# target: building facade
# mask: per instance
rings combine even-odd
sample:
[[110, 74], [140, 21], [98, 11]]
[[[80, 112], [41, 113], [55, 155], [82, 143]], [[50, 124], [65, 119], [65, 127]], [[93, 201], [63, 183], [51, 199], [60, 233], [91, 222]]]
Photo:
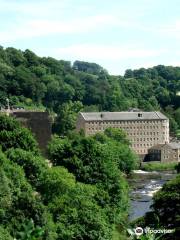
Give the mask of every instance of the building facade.
[[172, 143], [161, 144], [151, 147], [148, 151], [148, 161], [159, 161], [163, 163], [176, 162], [180, 162], [180, 143], [176, 142], [170, 142]]
[[133, 148], [137, 154], [144, 155], [148, 153], [148, 149], [155, 145], [169, 143], [169, 122], [168, 118], [159, 112], [81, 112], [77, 120], [76, 127], [77, 131], [80, 131], [80, 128], [84, 130], [86, 136], [95, 134], [99, 132], [103, 132], [105, 129], [110, 127], [123, 129], [127, 134]]

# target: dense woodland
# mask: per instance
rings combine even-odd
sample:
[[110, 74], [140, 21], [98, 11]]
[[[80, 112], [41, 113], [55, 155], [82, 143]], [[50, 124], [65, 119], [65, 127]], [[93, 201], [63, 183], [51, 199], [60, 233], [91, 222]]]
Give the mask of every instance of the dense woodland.
[[127, 174], [136, 166], [136, 157], [129, 147], [129, 142], [124, 133], [119, 130], [111, 129], [107, 129], [104, 134], [98, 134], [93, 137], [86, 137], [82, 134], [78, 134], [72, 133], [68, 136], [63, 138], [55, 136], [49, 146], [49, 160], [52, 162], [47, 162], [41, 155], [37, 147], [37, 143], [29, 130], [21, 127], [19, 123], [14, 119], [2, 114], [0, 117], [0, 211], [0, 239], [6, 240], [10, 240], [15, 238], [21, 240], [67, 240], [73, 239], [82, 240], [111, 240], [118, 224], [126, 224], [128, 212], [128, 185], [123, 174]]
[[[78, 111], [119, 111], [131, 108], [139, 108], [143, 110], [160, 110], [170, 117], [172, 134], [178, 134], [180, 127], [180, 98], [178, 94], [180, 90], [180, 68], [160, 66], [149, 69], [127, 70], [124, 76], [110, 76], [107, 71], [97, 64], [77, 61], [71, 66], [70, 62], [56, 60], [52, 58], [40, 58], [28, 49], [24, 52], [11, 48], [4, 49], [0, 47], [0, 101], [1, 107], [6, 106], [6, 98], [10, 99], [11, 106], [22, 106], [29, 109], [45, 109], [53, 115], [57, 115], [53, 130], [57, 133], [53, 138], [48, 147], [48, 160], [43, 157], [38, 149], [38, 145], [31, 132], [23, 127], [14, 119], [0, 113], [0, 240], [69, 240], [73, 239], [80, 240], [126, 240], [135, 238], [128, 235], [126, 230], [129, 226], [128, 221], [128, 208], [129, 204], [128, 187], [126, 177], [137, 165], [137, 158], [131, 149], [126, 135], [122, 130], [107, 128], [104, 133], [100, 133], [90, 137], [85, 137], [83, 131], [78, 134], [73, 131]], [[178, 237], [179, 214], [179, 174], [178, 177], [166, 184], [160, 192], [155, 195], [152, 207], [153, 212], [148, 214], [145, 218], [140, 219], [142, 226], [147, 224], [153, 227], [168, 228], [176, 228], [176, 234], [170, 235], [170, 239]], [[155, 239], [155, 236], [146, 236], [142, 239]], [[158, 220], [154, 222], [154, 213]], [[167, 235], [159, 239], [168, 239]]]
[[131, 108], [138, 108], [144, 110], [162, 110], [170, 119], [170, 126], [172, 134], [177, 134], [180, 127], [180, 67], [173, 67], [160, 65], [149, 69], [127, 70], [124, 76], [112, 76], [108, 74], [107, 70], [95, 63], [76, 61], [72, 66], [70, 62], [61, 60], [57, 60], [50, 57], [39, 57], [29, 50], [22, 51], [12, 48], [6, 48], [0, 47], [0, 105], [6, 105], [6, 98], [9, 97], [11, 105], [30, 107], [45, 107], [49, 111], [58, 115], [54, 130], [61, 134], [65, 134], [69, 130], [74, 128], [76, 118], [79, 111], [118, 111], [127, 110]]

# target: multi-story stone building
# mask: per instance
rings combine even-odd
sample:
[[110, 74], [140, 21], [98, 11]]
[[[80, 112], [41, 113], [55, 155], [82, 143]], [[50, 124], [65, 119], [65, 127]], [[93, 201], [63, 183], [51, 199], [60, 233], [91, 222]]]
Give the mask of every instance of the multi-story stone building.
[[170, 142], [172, 143], [160, 144], [156, 145], [152, 147], [148, 150], [147, 160], [150, 161], [159, 161], [163, 163], [172, 162], [180, 162], [180, 143], [178, 142]]
[[168, 118], [159, 112], [81, 112], [79, 115], [76, 126], [77, 131], [83, 129], [86, 136], [95, 134], [99, 132], [103, 132], [105, 129], [110, 127], [115, 128], [121, 128], [127, 133], [128, 137], [131, 142], [132, 147], [136, 152], [138, 154], [144, 155], [148, 153], [148, 149], [155, 145], [160, 144], [164, 144], [169, 142], [169, 122]]

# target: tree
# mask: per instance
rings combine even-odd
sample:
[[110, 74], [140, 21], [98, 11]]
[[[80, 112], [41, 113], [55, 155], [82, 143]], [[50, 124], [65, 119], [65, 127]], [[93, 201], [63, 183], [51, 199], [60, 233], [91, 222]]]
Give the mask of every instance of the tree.
[[3, 152], [4, 151], [10, 148], [21, 148], [28, 151], [31, 151], [37, 154], [39, 151], [37, 146], [39, 146], [31, 133], [28, 129], [21, 127], [19, 122], [13, 118], [11, 117], [9, 117], [4, 114], [0, 114], [0, 144], [2, 148]]
[[156, 228], [157, 224], [162, 228], [169, 229], [173, 229], [176, 231], [175, 232], [171, 234], [167, 234], [164, 239], [178, 239], [179, 234], [180, 232], [179, 228], [180, 224], [180, 200], [179, 202], [180, 196], [180, 174], [178, 174], [177, 177], [164, 184], [162, 189], [155, 194], [153, 198], [152, 211], [152, 212], [146, 214], [145, 218], [145, 222], [146, 226], [151, 226]]
[[26, 177], [32, 186], [37, 187], [39, 183], [41, 174], [45, 171], [47, 170], [48, 166], [44, 159], [43, 158], [39, 156], [35, 156], [33, 152], [29, 152], [18, 148], [16, 149], [10, 149], [7, 151], [6, 152], [8, 159], [14, 163], [16, 163], [23, 168], [25, 173]]
[[58, 115], [56, 121], [54, 125], [54, 131], [56, 131], [58, 133], [63, 135], [68, 133], [70, 131], [75, 129], [75, 125], [77, 117], [78, 114], [83, 107], [82, 103], [78, 101], [73, 102], [71, 101], [67, 102], [69, 103], [65, 103], [60, 106], [59, 105], [58, 111], [57, 109]]
[[1, 225], [0, 227], [0, 240], [13, 240], [12, 236], [9, 234], [8, 230], [4, 229]]
[[24, 175], [23, 169], [15, 163], [10, 162], [2, 152], [0, 152], [0, 170], [1, 168], [0, 175], [1, 184], [0, 191], [0, 201], [1, 205], [0, 210], [0, 224], [3, 224], [3, 226], [7, 227], [10, 233], [14, 237], [15, 237], [22, 223], [27, 219], [33, 219], [36, 224], [42, 225], [43, 221], [42, 217], [44, 213], [45, 209], [38, 195], [35, 195], [31, 186], [27, 181]]
[[9, 63], [15, 66], [18, 66], [24, 63], [25, 63], [25, 59], [23, 55], [22, 51], [16, 49], [11, 47], [12, 48], [8, 48], [5, 50], [7, 55], [7, 60], [8, 58]]
[[128, 145], [130, 145], [130, 141], [128, 139], [126, 132], [125, 133], [122, 129], [108, 128], [104, 131], [104, 133], [105, 135], [110, 138], [116, 141], [117, 142], [122, 143]]
[[80, 61], [75, 61], [73, 64], [73, 69], [80, 71], [81, 71], [91, 74], [97, 75], [103, 72], [106, 73], [108, 72], [105, 70], [99, 65], [95, 63], [91, 63]]
[[112, 232], [112, 227], [108, 220], [104, 210], [98, 205], [95, 199], [95, 195], [97, 194], [97, 189], [89, 185], [81, 184], [76, 182], [75, 177], [71, 174], [65, 168], [61, 167], [54, 167], [47, 170], [42, 176], [41, 182], [39, 186], [39, 190], [41, 194], [43, 200], [48, 206], [49, 211], [52, 213], [54, 221], [56, 224], [58, 239], [90, 239], [94, 240], [98, 239], [110, 239]]
[[175, 112], [175, 120], [177, 123], [180, 130], [180, 106]]
[[92, 137], [86, 137], [78, 135], [74, 135], [71, 139], [66, 138], [62, 139], [58, 138], [54, 138], [50, 144], [49, 147], [50, 158], [54, 165], [58, 165], [66, 167], [69, 171], [75, 175], [77, 180], [84, 183], [89, 184], [96, 185], [100, 191], [97, 197], [99, 204], [103, 207], [107, 209], [107, 213], [109, 217], [111, 222], [117, 222], [121, 220], [124, 215], [126, 211], [127, 203], [127, 187], [126, 183], [121, 175], [116, 162], [112, 160], [113, 158], [111, 155], [112, 151], [110, 149], [108, 152], [109, 144], [104, 145], [97, 141]]

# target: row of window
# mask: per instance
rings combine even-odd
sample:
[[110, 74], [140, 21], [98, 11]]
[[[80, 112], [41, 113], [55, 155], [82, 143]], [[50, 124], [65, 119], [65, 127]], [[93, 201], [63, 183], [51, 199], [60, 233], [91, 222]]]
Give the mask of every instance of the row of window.
[[145, 149], [140, 149], [135, 152], [139, 153], [147, 153], [147, 150]]
[[137, 124], [137, 123], [142, 125], [143, 124], [159, 124], [159, 123], [163, 121], [161, 120], [147, 120], [149, 121], [144, 120], [142, 121], [92, 121], [86, 122], [91, 125], [94, 124], [129, 124], [127, 125], [132, 124], [132, 125], [136, 124]]
[[141, 144], [132, 144], [132, 147], [136, 148], [137, 147], [150, 147], [154, 145], [155, 144], [149, 143], [143, 143], [145, 144], [139, 143]]
[[104, 129], [108, 127], [119, 128], [125, 129], [126, 130], [130, 130], [135, 129], [133, 130], [148, 129], [161, 129], [161, 127], [157, 126], [132, 126], [134, 127], [130, 126], [118, 126], [120, 125], [114, 126], [116, 125], [110, 126], [112, 125], [106, 126], [99, 125], [91, 126], [93, 125], [89, 125], [88, 124], [89, 128]]
[[[134, 136], [143, 135], [155, 135], [153, 136], [158, 135], [159, 135], [159, 132], [129, 132], [128, 134], [129, 136], [133, 136], [134, 134]], [[102, 131], [106, 129], [106, 127], [89, 127], [88, 130], [91, 131]], [[166, 132], [162, 132], [163, 135], [168, 134]]]
[[159, 138], [138, 138], [133, 140], [138, 142], [141, 141], [152, 141], [155, 140], [153, 141], [157, 140], [158, 142]]
[[103, 121], [89, 121], [86, 123], [93, 124], [100, 124], [98, 123], [103, 124], [133, 124], [131, 125], [136, 124], [157, 124], [162, 123], [164, 124], [168, 122], [166, 121], [162, 121], [161, 119], [159, 120], [137, 120], [139, 121], [133, 120], [135, 121], [130, 120], [128, 121], [126, 120], [122, 121], [124, 120], [118, 121], [107, 121], [109, 120]]

